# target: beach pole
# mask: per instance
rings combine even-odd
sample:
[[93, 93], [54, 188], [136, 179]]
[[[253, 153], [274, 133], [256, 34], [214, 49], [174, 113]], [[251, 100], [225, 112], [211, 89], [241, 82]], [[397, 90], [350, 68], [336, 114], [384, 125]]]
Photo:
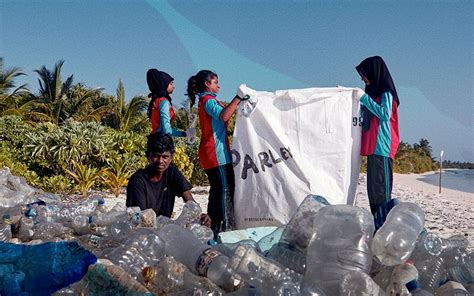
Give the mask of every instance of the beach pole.
[[442, 169], [442, 159], [444, 152], [444, 150], [441, 150], [440, 155], [440, 166], [439, 171], [440, 169], [439, 176], [439, 194], [441, 194], [441, 185]]

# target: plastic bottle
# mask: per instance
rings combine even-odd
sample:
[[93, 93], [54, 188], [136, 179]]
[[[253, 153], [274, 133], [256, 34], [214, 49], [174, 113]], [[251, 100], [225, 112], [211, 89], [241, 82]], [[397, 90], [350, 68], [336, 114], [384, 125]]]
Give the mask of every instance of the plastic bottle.
[[210, 247], [202, 243], [188, 230], [174, 224], [167, 224], [159, 231], [159, 235], [165, 242], [165, 251], [166, 255], [171, 256], [189, 268], [194, 273], [208, 278], [217, 285], [227, 291], [233, 291], [240, 283], [239, 277], [234, 275], [227, 267], [229, 258], [215, 251], [212, 251]]
[[145, 285], [153, 294], [158, 295], [180, 294], [195, 295], [222, 295], [225, 293], [207, 278], [198, 276], [192, 273], [182, 264], [177, 261], [172, 257], [166, 257], [156, 266], [145, 267], [142, 273]]
[[7, 167], [2, 167], [4, 168], [0, 169], [0, 185], [6, 185], [8, 181], [8, 177], [10, 174], [10, 169]]
[[197, 202], [193, 200], [188, 200], [184, 205], [181, 213], [179, 217], [175, 220], [175, 224], [179, 225], [182, 227], [186, 228], [190, 227], [193, 222], [197, 220], [199, 221], [202, 212], [201, 208]]
[[399, 265], [395, 266], [391, 275], [389, 283], [386, 289], [387, 294], [390, 295], [408, 296], [410, 293], [406, 287], [406, 284], [414, 280], [418, 280], [418, 272], [415, 266], [410, 262], [406, 262]]
[[315, 228], [314, 222], [316, 214], [322, 207], [330, 205], [324, 197], [316, 195], [308, 195], [300, 205], [284, 229], [281, 237], [279, 243], [276, 244], [264, 255], [277, 261], [287, 267], [299, 273], [304, 273], [306, 261], [306, 250]]
[[137, 279], [144, 267], [158, 264], [159, 260], [164, 257], [164, 241], [152, 229], [142, 228], [143, 229], [133, 231], [130, 236], [120, 247], [113, 249], [108, 253], [103, 253], [103, 255], [112, 262], [122, 268], [134, 278]]
[[91, 232], [90, 223], [90, 217], [86, 216], [76, 216], [71, 223], [71, 228], [74, 230], [75, 234], [82, 235], [86, 234]]
[[69, 228], [60, 223], [42, 222], [35, 225], [33, 230], [34, 232], [32, 239], [36, 240], [37, 239], [44, 240], [42, 241], [49, 240], [50, 240], [57, 237], [66, 237], [64, 236], [72, 237], [72, 230]]
[[433, 294], [421, 288], [417, 280], [415, 280], [408, 282], [406, 285], [407, 290], [409, 291], [412, 296], [433, 296]]
[[308, 195], [299, 206], [286, 226], [283, 231], [280, 240], [280, 242], [287, 244], [304, 252], [307, 248], [316, 227], [315, 222], [316, 213], [322, 208], [330, 204], [324, 197], [317, 195]]
[[347, 273], [343, 276], [340, 286], [340, 295], [343, 296], [369, 295], [376, 296], [385, 296], [386, 294], [381, 287], [376, 284], [369, 275], [365, 273], [358, 270], [354, 270]]
[[345, 205], [332, 205], [321, 208], [317, 214], [314, 223], [316, 225], [315, 232], [308, 247], [306, 260], [307, 264], [304, 279], [302, 283], [302, 293], [309, 296], [312, 292], [311, 288], [315, 285], [329, 295], [337, 295], [339, 292], [339, 286], [344, 274], [353, 270], [359, 270], [368, 274], [371, 268], [372, 256], [370, 249], [370, 244], [375, 227], [372, 215], [367, 210], [353, 206]]
[[467, 287], [469, 285], [473, 283], [474, 283], [474, 271], [465, 264], [460, 264], [462, 265], [453, 266], [447, 269], [447, 276], [449, 280], [458, 282]]
[[435, 293], [436, 296], [470, 296], [470, 293], [464, 288], [462, 284], [452, 281], [448, 281], [436, 290]]
[[385, 222], [375, 235], [372, 244], [372, 250], [376, 258], [384, 265], [397, 265], [402, 263], [408, 259], [414, 249], [418, 237], [423, 230], [424, 222], [424, 212], [419, 206], [413, 203], [401, 203], [393, 207], [388, 214]]
[[26, 242], [31, 240], [34, 234], [34, 221], [28, 217], [24, 216], [20, 220], [18, 232], [15, 235], [15, 237], [19, 238], [21, 241]]
[[189, 116], [189, 125], [188, 132], [189, 130], [189, 135], [187, 135], [187, 140], [189, 145], [193, 145], [195, 143], [196, 139], [196, 130], [195, 128], [197, 120], [197, 115], [192, 113]]
[[447, 255], [453, 254], [460, 251], [465, 251], [469, 244], [468, 238], [461, 234], [452, 236], [446, 239], [442, 239], [437, 235], [433, 233], [429, 233], [425, 236], [424, 243], [425, 247], [428, 252], [433, 255], [437, 256], [442, 254]]
[[160, 230], [161, 229], [166, 225], [170, 224], [174, 224], [174, 220], [173, 220], [168, 217], [161, 215], [156, 218], [156, 229]]
[[192, 223], [189, 228], [189, 229], [193, 234], [196, 237], [203, 243], [206, 244], [210, 244], [210, 241], [213, 241], [214, 235], [213, 230], [208, 227], [196, 223]]
[[229, 267], [238, 274], [249, 284], [259, 289], [263, 295], [283, 295], [282, 292], [286, 291], [287, 295], [299, 295], [299, 286], [302, 276], [282, 266], [270, 259], [266, 258], [261, 255], [250, 245], [246, 244], [242, 244], [235, 249], [234, 253], [229, 262]]
[[213, 249], [224, 255], [228, 257], [232, 257], [236, 248], [241, 245], [248, 245], [255, 249], [259, 254], [262, 254], [261, 250], [258, 244], [258, 243], [251, 239], [246, 239], [233, 243], [219, 243], [213, 246]]
[[90, 267], [85, 277], [86, 285], [84, 292], [85, 295], [152, 295], [145, 287], [134, 279], [125, 271], [121, 267], [111, 264], [103, 264], [99, 263]]
[[439, 287], [441, 283], [445, 282], [447, 277], [446, 270], [444, 266], [444, 262], [442, 257], [433, 257], [422, 261], [415, 261], [415, 266], [419, 273], [419, 277], [418, 281], [421, 287], [426, 290], [432, 293]]

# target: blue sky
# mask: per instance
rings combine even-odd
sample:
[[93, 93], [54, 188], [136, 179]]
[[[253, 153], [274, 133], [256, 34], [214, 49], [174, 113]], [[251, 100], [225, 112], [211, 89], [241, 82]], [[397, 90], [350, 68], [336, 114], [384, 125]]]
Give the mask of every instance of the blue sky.
[[218, 72], [222, 88], [219, 98], [226, 101], [230, 100], [239, 84], [244, 83], [257, 90], [270, 90], [306, 87], [321, 87], [341, 85], [351, 87], [364, 87], [353, 67], [366, 57], [380, 54], [388, 65], [398, 89], [401, 103], [399, 111], [401, 139], [411, 144], [424, 137], [430, 141], [435, 157], [443, 148], [446, 159], [474, 162], [473, 96], [474, 2], [453, 0], [423, 1], [346, 1], [313, 0], [273, 1], [267, 0], [251, 1], [235, 0], [227, 1], [99, 0], [67, 0], [62, 1], [32, 0], [0, 0], [1, 26], [0, 53], [7, 67], [19, 66], [29, 75], [17, 82], [28, 83], [31, 90], [38, 91], [37, 75], [32, 71], [44, 65], [51, 69], [58, 60], [64, 59], [63, 77], [74, 74], [75, 82], [82, 82], [91, 87], [103, 87], [107, 93], [114, 94], [119, 80], [123, 80], [127, 97], [148, 93], [145, 77], [146, 69], [153, 67], [166, 71], [173, 76], [177, 87], [173, 96], [174, 103], [179, 106], [183, 102], [187, 78], [204, 68]]

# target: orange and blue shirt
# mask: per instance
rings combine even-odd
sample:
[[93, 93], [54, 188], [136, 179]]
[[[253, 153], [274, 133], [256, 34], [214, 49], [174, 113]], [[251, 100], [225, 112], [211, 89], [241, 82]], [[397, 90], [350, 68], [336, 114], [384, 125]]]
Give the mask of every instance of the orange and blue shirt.
[[182, 137], [186, 134], [182, 131], [177, 130], [171, 127], [171, 123], [174, 121], [175, 115], [174, 109], [168, 99], [164, 97], [155, 99], [153, 104], [151, 116], [151, 123], [152, 129], [151, 133], [153, 134], [157, 132], [159, 133], [163, 133], [178, 137]]
[[220, 115], [225, 106], [216, 99], [216, 94], [212, 93], [201, 93], [199, 96], [198, 111], [201, 130], [201, 140], [198, 153], [200, 163], [203, 169], [209, 169], [224, 165], [231, 163], [230, 148], [229, 141], [227, 135], [227, 123], [220, 119]]
[[382, 95], [374, 99], [365, 94], [360, 99], [360, 103], [369, 109], [369, 110], [373, 115], [370, 121], [370, 126], [368, 130], [362, 132], [361, 141], [361, 156], [373, 155], [377, 155], [394, 158], [398, 148], [399, 142], [398, 111], [397, 105], [391, 93], [392, 92], [384, 92]]

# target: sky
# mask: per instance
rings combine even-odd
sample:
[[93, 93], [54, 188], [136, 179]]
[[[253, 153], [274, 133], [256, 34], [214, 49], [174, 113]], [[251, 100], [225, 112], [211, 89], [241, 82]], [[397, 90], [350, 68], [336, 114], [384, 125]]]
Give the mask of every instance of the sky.
[[184, 104], [187, 80], [201, 69], [210, 69], [218, 74], [221, 87], [218, 99], [229, 102], [242, 82], [254, 89], [270, 91], [294, 88], [343, 86], [365, 88], [354, 67], [367, 57], [380, 54], [388, 65], [400, 97], [399, 116], [401, 140], [413, 144], [424, 138], [429, 140], [436, 158], [444, 150], [443, 159], [474, 162], [474, 82], [473, 77], [474, 29], [474, 2], [469, 0], [401, 1], [369, 0], [228, 0], [184, 0], [180, 1], [148, 0], [0, 0], [0, 53], [6, 67], [20, 67], [28, 76], [18, 79], [18, 84], [27, 83], [31, 91], [38, 92], [38, 75], [32, 71], [45, 65], [50, 70], [60, 59], [65, 61], [62, 70], [63, 79], [74, 73], [74, 82], [81, 82], [90, 87], [102, 87], [106, 93], [115, 94], [119, 79], [123, 81], [127, 98], [137, 95], [148, 95], [145, 72], [150, 68], [159, 68], [174, 77], [176, 89], [172, 96], [174, 105], [179, 107]]

